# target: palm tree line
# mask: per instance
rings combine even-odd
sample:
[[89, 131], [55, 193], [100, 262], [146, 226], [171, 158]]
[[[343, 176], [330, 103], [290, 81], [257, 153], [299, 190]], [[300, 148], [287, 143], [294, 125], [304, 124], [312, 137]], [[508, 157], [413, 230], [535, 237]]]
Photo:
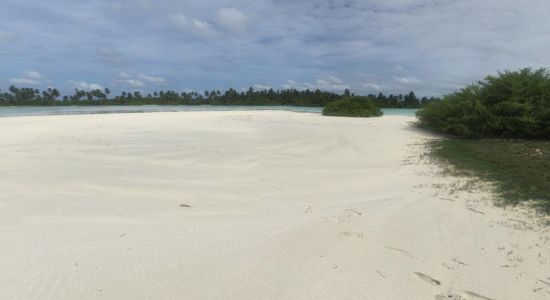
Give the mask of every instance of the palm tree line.
[[418, 98], [414, 92], [396, 95], [372, 94], [364, 96], [359, 96], [346, 89], [342, 94], [328, 91], [288, 89], [278, 90], [270, 89], [254, 90], [251, 86], [248, 90], [240, 92], [232, 88], [225, 91], [214, 90], [201, 93], [193, 91], [177, 92], [172, 90], [158, 91], [144, 95], [140, 91], [128, 92], [124, 91], [117, 95], [112, 95], [109, 88], [88, 90], [75, 89], [72, 94], [62, 96], [59, 90], [55, 88], [48, 88], [42, 91], [31, 88], [19, 88], [13, 85], [5, 92], [0, 91], [0, 106], [52, 106], [91, 105], [277, 105], [322, 107], [330, 102], [347, 97], [359, 97], [367, 101], [371, 101], [380, 107], [391, 108], [419, 108], [437, 98]]

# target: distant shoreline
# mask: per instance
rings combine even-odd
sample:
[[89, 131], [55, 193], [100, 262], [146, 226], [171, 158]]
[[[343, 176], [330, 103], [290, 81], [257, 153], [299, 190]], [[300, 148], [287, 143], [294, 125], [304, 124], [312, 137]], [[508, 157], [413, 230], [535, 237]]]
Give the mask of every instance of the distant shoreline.
[[[59, 115], [75, 115], [98, 114], [135, 113], [170, 112], [201, 111], [265, 111], [269, 110], [282, 111], [288, 111], [302, 113], [310, 113], [321, 114], [322, 107], [294, 106], [289, 106], [277, 105], [273, 106], [263, 105], [96, 105], [98, 106], [87, 105], [79, 106], [75, 105], [73, 106], [0, 106], [0, 117], [36, 116]], [[417, 109], [399, 108], [383, 108], [385, 115], [414, 116]]]

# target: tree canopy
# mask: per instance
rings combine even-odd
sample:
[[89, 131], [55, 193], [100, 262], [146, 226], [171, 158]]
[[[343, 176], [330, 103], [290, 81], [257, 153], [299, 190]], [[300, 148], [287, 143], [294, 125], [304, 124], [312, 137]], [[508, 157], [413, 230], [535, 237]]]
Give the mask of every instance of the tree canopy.
[[[247, 90], [240, 92], [232, 88], [223, 92], [219, 90], [206, 91], [202, 93], [194, 92], [158, 91], [145, 95], [138, 91], [128, 92], [124, 91], [117, 95], [112, 95], [109, 89], [82, 90], [76, 89], [72, 94], [61, 96], [60, 90], [49, 88], [42, 92], [36, 89], [11, 86], [7, 92], [0, 92], [0, 106], [52, 106], [75, 105], [200, 105], [278, 105], [322, 107], [333, 101], [354, 96], [352, 92], [347, 90], [342, 94], [327, 91], [315, 90], [299, 90], [295, 89], [275, 90], [271, 89], [255, 90], [251, 87]], [[434, 100], [434, 98], [426, 98], [418, 99], [414, 92], [404, 95], [391, 95], [387, 96], [383, 94], [364, 96], [380, 107], [409, 108], [419, 108], [424, 104]]]
[[499, 72], [497, 76], [487, 76], [484, 80], [466, 87], [457, 92], [445, 96], [442, 101], [433, 101], [416, 113], [422, 126], [432, 128], [442, 132], [460, 136], [479, 138], [489, 137], [508, 138], [550, 138], [550, 72], [543, 68], [536, 70], [526, 68], [516, 71]]

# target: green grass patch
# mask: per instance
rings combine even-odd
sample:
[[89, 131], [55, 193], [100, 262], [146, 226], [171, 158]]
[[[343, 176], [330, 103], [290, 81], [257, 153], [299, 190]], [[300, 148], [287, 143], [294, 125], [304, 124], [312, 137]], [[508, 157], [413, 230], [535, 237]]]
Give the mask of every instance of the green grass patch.
[[481, 140], [459, 139], [443, 139], [433, 142], [431, 149], [432, 156], [442, 162], [451, 164], [453, 172], [460, 175], [474, 175], [494, 183], [497, 191], [504, 204], [517, 204], [531, 200], [545, 213], [550, 214], [550, 141], [524, 140]]

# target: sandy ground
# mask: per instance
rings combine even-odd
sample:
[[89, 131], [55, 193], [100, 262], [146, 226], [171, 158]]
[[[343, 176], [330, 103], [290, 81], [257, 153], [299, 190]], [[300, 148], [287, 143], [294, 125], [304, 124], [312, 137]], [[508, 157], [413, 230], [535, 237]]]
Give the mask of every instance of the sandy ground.
[[310, 113], [269, 112], [193, 112], [0, 118], [0, 299], [550, 299], [550, 231], [534, 223], [529, 216], [486, 205], [491, 195], [464, 190], [449, 194], [458, 179], [439, 176], [433, 166], [420, 162], [421, 144], [432, 137], [411, 127], [411, 117], [360, 119], [324, 117]]

